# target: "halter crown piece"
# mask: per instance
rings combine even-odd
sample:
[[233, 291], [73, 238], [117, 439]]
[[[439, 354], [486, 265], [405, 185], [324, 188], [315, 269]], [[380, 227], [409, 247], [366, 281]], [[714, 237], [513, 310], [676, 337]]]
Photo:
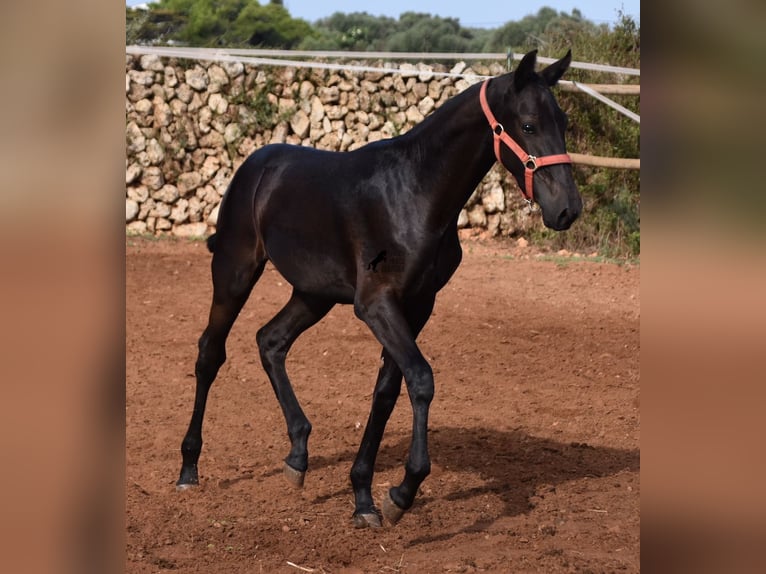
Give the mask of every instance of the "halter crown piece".
[[529, 154], [516, 142], [510, 136], [505, 130], [502, 124], [498, 122], [492, 113], [487, 102], [486, 94], [487, 86], [490, 80], [486, 80], [481, 84], [480, 95], [480, 104], [494, 135], [494, 150], [497, 161], [509, 171], [511, 171], [503, 162], [501, 156], [501, 143], [505, 144], [520, 160], [525, 168], [525, 189], [521, 192], [530, 204], [533, 200], [533, 179], [534, 173], [537, 169], [548, 165], [573, 162], [567, 153], [537, 157]]

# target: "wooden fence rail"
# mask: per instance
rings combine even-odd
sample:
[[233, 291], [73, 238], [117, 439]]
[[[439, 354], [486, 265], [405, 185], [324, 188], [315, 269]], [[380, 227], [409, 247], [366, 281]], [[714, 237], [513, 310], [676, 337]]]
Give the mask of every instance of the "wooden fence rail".
[[633, 169], [640, 170], [640, 159], [632, 159], [605, 157], [574, 153], [570, 152], [569, 154], [574, 164], [585, 165], [597, 167], [615, 168], [622, 169]]
[[[597, 167], [640, 170], [640, 159], [619, 158], [605, 157], [574, 153], [568, 153], [575, 164]], [[603, 95], [629, 95], [640, 96], [640, 85], [630, 84], [579, 84], [589, 88]], [[559, 82], [559, 88], [563, 91], [584, 93], [578, 87], [571, 83], [563, 82]]]
[[[640, 96], [640, 85], [636, 84], [581, 84], [594, 90], [604, 95], [629, 95]], [[571, 83], [560, 82], [559, 87], [562, 91], [571, 92], [578, 92], [582, 93], [576, 86]]]

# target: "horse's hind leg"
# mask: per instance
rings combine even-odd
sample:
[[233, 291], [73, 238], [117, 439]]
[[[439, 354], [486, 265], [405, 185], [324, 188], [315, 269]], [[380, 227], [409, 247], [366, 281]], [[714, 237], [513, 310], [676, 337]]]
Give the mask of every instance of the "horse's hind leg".
[[226, 358], [225, 343], [232, 326], [264, 268], [266, 259], [256, 259], [248, 249], [236, 254], [226, 251], [218, 245], [211, 264], [214, 291], [208, 324], [199, 340], [199, 351], [195, 367], [196, 387], [193, 414], [181, 448], [183, 460], [179, 479], [176, 484], [178, 489], [182, 489], [198, 484], [198, 462], [202, 446], [202, 424], [209, 390], [219, 370]]
[[263, 366], [269, 378], [286, 420], [291, 449], [285, 460], [285, 476], [295, 487], [302, 487], [308, 464], [307, 442], [311, 429], [311, 425], [300, 406], [287, 375], [285, 364], [287, 353], [298, 336], [325, 316], [335, 304], [331, 301], [294, 291], [291, 298], [279, 313], [268, 323], [258, 331], [257, 340]]

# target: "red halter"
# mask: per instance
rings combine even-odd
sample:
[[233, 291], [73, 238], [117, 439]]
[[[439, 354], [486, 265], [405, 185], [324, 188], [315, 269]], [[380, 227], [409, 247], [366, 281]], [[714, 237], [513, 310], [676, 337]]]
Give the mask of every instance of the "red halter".
[[538, 168], [553, 164], [571, 163], [571, 158], [567, 153], [537, 157], [529, 154], [518, 144], [514, 141], [492, 114], [486, 99], [486, 91], [489, 80], [482, 83], [480, 91], [480, 104], [494, 134], [494, 149], [497, 160], [508, 169], [502, 162], [500, 150], [501, 142], [511, 149], [521, 161], [525, 168], [525, 189], [521, 192], [530, 204], [533, 200], [533, 174]]

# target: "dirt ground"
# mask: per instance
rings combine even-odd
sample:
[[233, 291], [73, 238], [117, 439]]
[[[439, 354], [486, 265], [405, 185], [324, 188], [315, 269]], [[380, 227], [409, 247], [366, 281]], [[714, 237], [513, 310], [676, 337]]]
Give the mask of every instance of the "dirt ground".
[[[177, 572], [273, 573], [612, 572], [638, 572], [640, 544], [639, 267], [572, 258], [542, 258], [509, 242], [463, 240], [464, 263], [438, 297], [434, 314], [418, 340], [434, 370], [437, 388], [430, 415], [431, 470], [411, 511], [397, 525], [359, 531], [352, 526], [353, 498], [348, 474], [361, 438], [379, 362], [379, 346], [349, 306], [338, 307], [299, 339], [288, 359], [288, 369], [305, 412], [312, 423], [309, 470], [303, 491], [293, 491], [280, 472], [289, 447], [285, 424], [255, 348], [255, 331], [287, 301], [291, 288], [273, 268], [268, 266], [228, 339], [228, 359], [212, 389], [205, 421], [200, 488], [178, 493], [173, 486], [180, 469], [180, 446], [192, 409], [197, 340], [205, 325], [211, 294], [208, 253], [203, 242], [126, 239], [127, 406], [126, 411], [126, 571], [132, 573]], [[401, 480], [409, 441], [411, 409], [405, 393], [390, 420], [378, 460], [373, 489], [379, 504], [384, 491]]]

